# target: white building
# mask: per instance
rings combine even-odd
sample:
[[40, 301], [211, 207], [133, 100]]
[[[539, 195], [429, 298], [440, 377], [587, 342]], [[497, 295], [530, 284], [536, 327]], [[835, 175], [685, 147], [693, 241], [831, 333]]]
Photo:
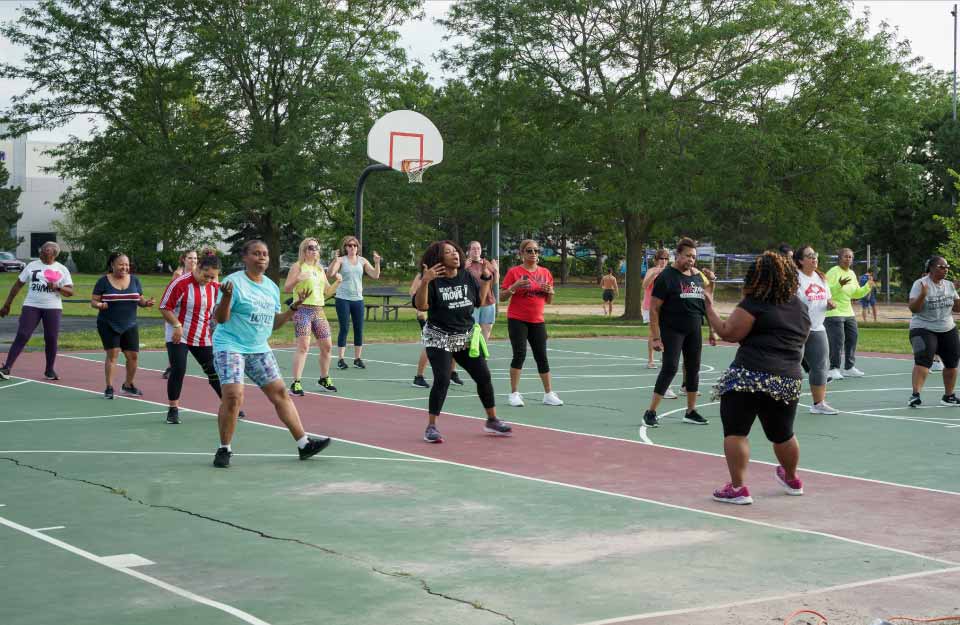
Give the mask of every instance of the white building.
[[69, 186], [68, 182], [51, 173], [46, 173], [44, 169], [53, 165], [54, 161], [45, 151], [58, 147], [58, 143], [30, 141], [25, 137], [0, 140], [0, 160], [10, 175], [7, 185], [21, 188], [19, 211], [23, 214], [16, 226], [15, 235], [24, 239], [14, 252], [18, 258], [38, 257], [39, 246], [46, 241], [57, 241], [66, 249], [53, 224], [54, 220], [62, 218], [62, 214], [54, 211], [54, 205]]

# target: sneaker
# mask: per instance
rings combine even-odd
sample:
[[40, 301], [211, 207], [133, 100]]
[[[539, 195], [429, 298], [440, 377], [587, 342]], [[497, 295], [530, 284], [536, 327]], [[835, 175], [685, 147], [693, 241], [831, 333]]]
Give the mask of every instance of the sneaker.
[[304, 397], [304, 392], [302, 384], [300, 380], [294, 380], [290, 387], [290, 394], [297, 396]]
[[169, 407], [166, 417], [166, 423], [171, 424], [180, 424], [181, 422], [179, 415], [179, 411], [177, 407]]
[[331, 378], [328, 376], [318, 380], [318, 385], [326, 391], [329, 392], [337, 392], [337, 387], [333, 383]]
[[686, 413], [683, 418], [683, 422], [688, 423], [699, 425], [705, 425], [709, 424], [709, 421], [695, 410]]
[[125, 383], [121, 385], [121, 393], [128, 396], [138, 397], [142, 397], [143, 393], [140, 389], [133, 385], [128, 385]]
[[359, 358], [355, 358], [353, 362], [354, 367], [361, 369], [365, 369], [366, 367], [365, 363]]
[[10, 368], [6, 367], [2, 367], [4, 368], [0, 368], [0, 380], [9, 380], [11, 376]]
[[425, 431], [423, 439], [429, 443], [443, 443], [443, 438], [439, 431], [435, 425], [428, 425]]
[[348, 369], [348, 365], [346, 363], [343, 358], [339, 358], [337, 364], [338, 369], [344, 370]]
[[678, 398], [677, 394], [673, 392], [669, 387], [664, 393], [663, 396], [664, 399], [676, 399]]
[[952, 394], [948, 395], [943, 395], [940, 402], [942, 405], [951, 406], [960, 406], [960, 399], [957, 398], [956, 394]]
[[242, 410], [240, 410], [238, 414], [238, 418], [241, 419], [246, 419], [246, 415], [244, 411]]
[[104, 398], [110, 400], [114, 399], [114, 388], [111, 386], [107, 386], [105, 389], [104, 394]]
[[543, 404], [551, 406], [562, 406], [564, 402], [561, 400], [555, 392], [552, 391], [544, 394], [543, 399]]
[[907, 406], [913, 408], [919, 407], [922, 403], [921, 398], [919, 393], [913, 393], [908, 401]]
[[944, 370], [944, 366], [942, 362], [943, 361], [935, 360], [932, 364], [929, 370], [932, 372], [938, 372]]
[[831, 406], [824, 401], [819, 403], [811, 405], [809, 409], [809, 413], [814, 414], [831, 415], [835, 415], [839, 413], [836, 409]]
[[753, 500], [746, 485], [738, 488], [733, 488], [732, 483], [728, 483], [722, 488], [713, 492], [713, 500], [720, 502], [741, 505], [752, 504]]
[[643, 425], [647, 427], [654, 428], [659, 427], [659, 419], [655, 411], [651, 410], [646, 410], [643, 416]]
[[465, 384], [459, 375], [458, 372], [451, 372], [450, 382], [457, 385], [462, 386]]
[[648, 362], [647, 367], [649, 369], [657, 369], [659, 365], [655, 362], [651, 361], [652, 362]]
[[844, 369], [843, 374], [844, 377], [862, 377], [866, 374], [855, 367], [850, 367], [852, 368]]
[[484, 426], [484, 431], [487, 433], [502, 436], [510, 436], [512, 433], [512, 427], [508, 424], [496, 418], [492, 419], [487, 419]]
[[416, 375], [413, 380], [412, 385], [414, 387], [429, 389], [431, 385], [425, 380], [424, 376], [420, 375]]
[[775, 480], [783, 487], [784, 491], [787, 495], [798, 496], [803, 495], [803, 486], [802, 481], [798, 478], [787, 480], [785, 470], [782, 466], [777, 466], [775, 473]]
[[298, 448], [298, 451], [300, 460], [305, 460], [324, 450], [332, 441], [332, 439], [328, 437], [308, 437], [308, 443], [302, 448]]
[[842, 380], [845, 376], [840, 372], [839, 368], [834, 368], [828, 371], [828, 381], [837, 380]]
[[50, 369], [45, 371], [43, 375], [45, 379], [55, 381], [60, 379], [57, 373], [52, 369]]
[[508, 400], [509, 405], [515, 407], [521, 407], [525, 406], [522, 395], [518, 392], [514, 392], [509, 395]]
[[224, 468], [229, 467], [232, 454], [233, 453], [223, 446], [217, 449], [213, 462], [213, 467]]
[[167, 367], [162, 374], [162, 379], [165, 379], [163, 380], [169, 379], [172, 367]]

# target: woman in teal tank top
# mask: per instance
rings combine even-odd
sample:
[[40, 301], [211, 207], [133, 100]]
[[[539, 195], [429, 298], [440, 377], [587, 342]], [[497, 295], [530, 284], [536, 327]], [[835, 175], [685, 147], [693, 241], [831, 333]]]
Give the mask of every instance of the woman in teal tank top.
[[346, 340], [351, 319], [354, 332], [354, 367], [364, 369], [365, 365], [362, 360], [364, 309], [362, 283], [364, 273], [372, 279], [379, 279], [380, 273], [381, 257], [375, 250], [373, 254], [373, 265], [359, 254], [359, 241], [355, 236], [349, 235], [343, 238], [336, 258], [326, 272], [329, 279], [338, 273], [342, 275], [342, 282], [336, 291], [335, 304], [339, 326], [338, 343], [339, 360], [337, 365], [340, 370], [349, 368], [344, 359], [346, 347]]

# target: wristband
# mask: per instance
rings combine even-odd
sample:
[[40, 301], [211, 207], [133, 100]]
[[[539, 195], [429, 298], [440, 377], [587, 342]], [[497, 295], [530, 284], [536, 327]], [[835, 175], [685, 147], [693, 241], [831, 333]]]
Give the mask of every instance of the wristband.
[[481, 274], [480, 277], [480, 279], [484, 281], [488, 281], [492, 280], [493, 276], [491, 275], [486, 275]]

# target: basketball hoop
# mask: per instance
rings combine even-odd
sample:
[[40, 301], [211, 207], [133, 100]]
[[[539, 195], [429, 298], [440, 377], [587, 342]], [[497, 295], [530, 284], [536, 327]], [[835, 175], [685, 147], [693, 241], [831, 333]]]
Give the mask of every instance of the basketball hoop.
[[433, 160], [413, 159], [405, 159], [401, 161], [401, 170], [407, 174], [409, 183], [421, 183], [423, 174], [424, 171], [433, 164]]

